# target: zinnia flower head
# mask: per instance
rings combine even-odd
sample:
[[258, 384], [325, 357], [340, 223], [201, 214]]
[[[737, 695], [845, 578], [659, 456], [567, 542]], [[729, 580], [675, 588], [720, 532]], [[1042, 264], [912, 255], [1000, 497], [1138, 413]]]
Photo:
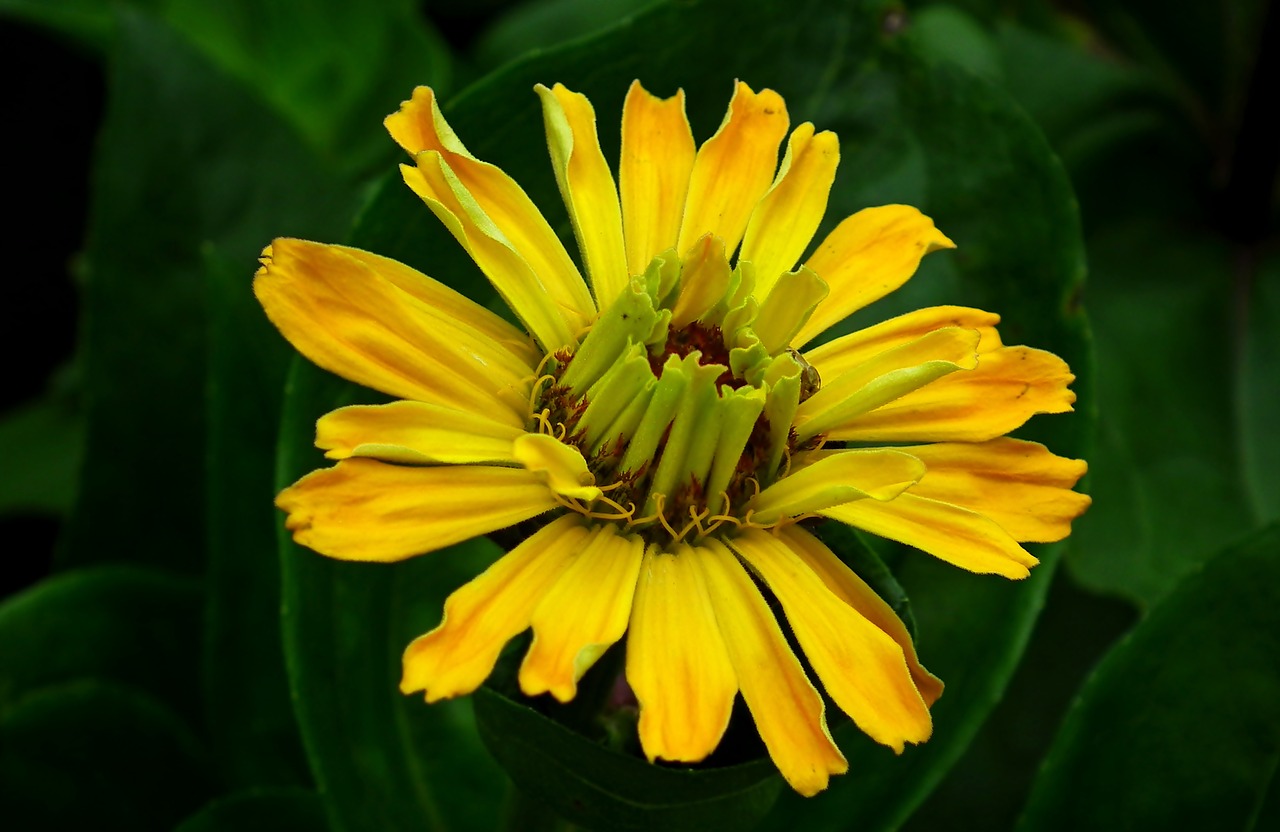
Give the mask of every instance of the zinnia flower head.
[[[571, 700], [581, 677], [607, 648], [626, 636], [626, 678], [639, 704], [639, 739], [649, 760], [700, 762], [718, 746], [740, 693], [777, 768], [798, 792], [814, 795], [848, 765], [830, 736], [816, 683], [865, 733], [897, 751], [931, 736], [930, 707], [943, 687], [920, 663], [908, 632], [887, 604], [806, 528], [805, 520], [824, 516], [907, 544], [966, 569], [1020, 579], [1036, 561], [1018, 542], [1060, 540], [1090, 500], [1070, 490], [1086, 466], [1006, 435], [1036, 413], [1071, 410], [1070, 370], [1052, 353], [1001, 344], [994, 314], [963, 307], [926, 308], [805, 350], [815, 335], [906, 282], [925, 254], [954, 244], [915, 208], [893, 205], [863, 210], [842, 221], [800, 266], [824, 213], [839, 157], [837, 137], [806, 122], [791, 132], [783, 98], [738, 82], [723, 124], [699, 149], [684, 115], [683, 93], [661, 100], [634, 83], [625, 99], [618, 186], [598, 144], [592, 105], [565, 87], [539, 88], [554, 171], [578, 240], [588, 281], [521, 187], [499, 169], [470, 155], [443, 118], [432, 90], [422, 87], [385, 124], [415, 164], [401, 166], [405, 180], [466, 249], [528, 332], [401, 263], [349, 248], [281, 238], [265, 249], [254, 289], [270, 318], [295, 347], [321, 367], [398, 399], [386, 405], [342, 407], [318, 420], [317, 443], [337, 465], [308, 474], [278, 496], [296, 541], [332, 558], [396, 561], [537, 518], [542, 527], [448, 599], [440, 626], [409, 645], [401, 688], [436, 700], [470, 693], [484, 682], [506, 642], [530, 627], [534, 636], [518, 675], [523, 693]], [[773, 596], [817, 679], [809, 679], [763, 593]]]

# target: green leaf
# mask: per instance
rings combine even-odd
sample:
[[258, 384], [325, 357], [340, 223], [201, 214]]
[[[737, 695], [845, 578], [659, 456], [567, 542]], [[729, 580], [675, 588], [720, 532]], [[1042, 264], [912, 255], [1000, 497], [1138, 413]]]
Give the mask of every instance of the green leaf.
[[248, 790], [217, 799], [178, 825], [173, 832], [316, 832], [325, 828], [326, 824], [322, 805], [315, 793], [309, 790], [280, 788]]
[[192, 580], [128, 566], [107, 566], [56, 575], [0, 604], [0, 712], [15, 705], [26, 695], [45, 686], [93, 677], [130, 685], [161, 700], [193, 722], [199, 720], [200, 708], [197, 696], [200, 590]]
[[976, 75], [994, 83], [1003, 81], [1003, 69], [996, 43], [990, 34], [974, 19], [959, 9], [945, 4], [928, 6], [911, 17], [909, 35], [920, 53], [929, 59], [949, 61]]
[[1240, 329], [1244, 333], [1237, 379], [1236, 402], [1245, 478], [1255, 516], [1262, 522], [1280, 521], [1280, 434], [1275, 429], [1280, 423], [1280, 386], [1276, 382], [1276, 369], [1280, 364], [1280, 272], [1280, 260], [1272, 257], [1259, 262], [1246, 260], [1249, 271], [1241, 277], [1248, 298], [1240, 307], [1244, 316]]
[[[722, 118], [735, 76], [785, 95], [795, 121], [810, 120], [841, 135], [844, 157], [821, 234], [858, 208], [890, 202], [915, 203], [936, 219], [961, 248], [954, 254], [935, 254], [905, 290], [858, 316], [860, 326], [921, 305], [962, 302], [1001, 313], [1007, 343], [1026, 343], [1063, 354], [1081, 378], [1077, 385], [1086, 415], [1038, 420], [1027, 434], [1048, 441], [1059, 454], [1084, 455], [1089, 432], [1090, 358], [1077, 292], [1084, 272], [1079, 227], [1067, 179], [1033, 124], [1003, 94], [954, 70], [929, 70], [882, 30], [887, 7], [874, 2], [853, 6], [832, 0], [743, 5], [722, 0], [661, 5], [596, 37], [511, 64], [444, 106], [455, 132], [479, 158], [496, 163], [520, 182], [573, 250], [572, 235], [544, 149], [543, 126], [533, 83], [561, 81], [592, 98], [607, 158], [618, 151], [616, 123], [627, 85], [640, 77], [651, 91], [666, 95], [683, 86], [696, 136], [706, 139]], [[1044, 562], [1029, 581], [1013, 584], [991, 576], [974, 576], [909, 552], [898, 574], [920, 623], [922, 660], [947, 680], [948, 691], [935, 709], [935, 738], [901, 757], [874, 745], [849, 725], [838, 733], [855, 775], [834, 779], [829, 793], [813, 800], [784, 796], [768, 827], [813, 829], [856, 823], [860, 828], [890, 828], [900, 823], [959, 755], [1007, 684], [1043, 600], [1061, 546], [1040, 547]], [[482, 300], [494, 295], [430, 212], [393, 180], [364, 212], [356, 245], [399, 259]], [[315, 631], [302, 623], [334, 627], [332, 596], [367, 599], [390, 590], [371, 586], [422, 562], [425, 576], [454, 562], [438, 554], [390, 567], [333, 563], [285, 546], [286, 579], [296, 632], [289, 639], [295, 691], [315, 675], [302, 666], [306, 651], [315, 648]], [[313, 451], [303, 458], [315, 416], [353, 398], [338, 391], [317, 397], [311, 368], [300, 369], [289, 399], [293, 437], [283, 436], [283, 484], [323, 463]], [[315, 764], [338, 768], [341, 754], [369, 753], [365, 742], [320, 733], [322, 705], [302, 719]], [[359, 600], [358, 607], [368, 612], [346, 635], [370, 653], [388, 629], [394, 630], [385, 600]], [[504, 743], [536, 745], [533, 725], [507, 734]], [[400, 754], [398, 739], [386, 728], [380, 746], [388, 759]], [[389, 696], [396, 677], [389, 667], [371, 686]], [[330, 806], [360, 805], [353, 796], [333, 794]], [[367, 677], [346, 677], [349, 696]], [[389, 800], [364, 811], [392, 813]], [[595, 770], [564, 774], [583, 783]], [[358, 775], [332, 788], [357, 788]], [[616, 794], [627, 784], [607, 784]]]
[[62, 397], [51, 396], [19, 406], [0, 417], [0, 469], [7, 473], [0, 481], [0, 515], [24, 513], [63, 515], [68, 511], [74, 500], [76, 481], [82, 451], [84, 428], [83, 421], [73, 405]]
[[356, 4], [339, 0], [275, 0], [267, 4], [251, 0], [225, 0], [216, 4], [200, 0], [167, 0], [164, 17], [223, 69], [255, 90], [296, 129], [305, 142], [346, 171], [360, 170], [391, 157], [393, 148], [377, 125], [420, 82], [447, 87], [451, 60], [443, 42], [423, 18], [418, 4], [407, 0], [378, 0]]
[[751, 829], [774, 803], [782, 783], [768, 759], [723, 768], [693, 769], [652, 765], [637, 757], [618, 753], [588, 739], [488, 685], [473, 695], [478, 722], [487, 746], [524, 793], [537, 796], [570, 821], [587, 829], [614, 830], [661, 830]]
[[156, 700], [127, 686], [97, 681], [85, 681], [41, 689], [0, 713], [0, 814], [11, 829], [127, 829], [142, 832], [167, 830], [210, 797], [212, 782], [203, 750], [183, 722]]
[[1201, 195], [1203, 170], [1211, 164], [1191, 116], [1182, 110], [1177, 92], [1150, 67], [1123, 61], [1097, 48], [1096, 44], [1071, 27], [1052, 35], [1002, 20], [996, 26], [1005, 89], [1033, 116], [1068, 169], [1083, 210], [1087, 229], [1105, 229], [1136, 214], [1169, 215], [1173, 208], [1192, 214]]
[[[48, 28], [92, 49], [105, 52], [109, 45], [114, 27], [115, 4], [101, 0], [0, 0], [0, 15], [9, 16]], [[154, 8], [161, 5], [165, 0], [131, 0], [130, 5], [139, 8]]]
[[227, 781], [241, 786], [302, 784], [309, 780], [287, 684], [280, 634], [280, 584], [275, 542], [274, 458], [283, 388], [292, 352], [271, 326], [251, 291], [252, 270], [210, 248], [205, 255], [207, 300], [209, 309], [207, 499], [209, 561], [206, 576], [207, 595], [203, 665], [203, 689], [214, 752]]
[[273, 236], [337, 228], [351, 215], [352, 189], [316, 162], [290, 130], [280, 124], [252, 93], [217, 72], [169, 29], [140, 15], [122, 16], [109, 77], [110, 98], [97, 153], [87, 254], [89, 272], [83, 298], [82, 358], [87, 422], [85, 457], [79, 496], [59, 556], [66, 566], [125, 560], [195, 573], [202, 568], [204, 557], [205, 312], [201, 244], [210, 240], [230, 259], [243, 264], [247, 284], [257, 251]]
[[1132, 828], [1255, 829], [1280, 761], [1280, 660], [1280, 612], [1275, 589], [1280, 583], [1280, 527], [1272, 526], [1239, 546], [1219, 553], [1163, 600], [1136, 629], [1110, 652], [1083, 688], [1043, 766], [1019, 829], [1029, 830], [1107, 828], [1119, 819]]
[[[495, 823], [503, 779], [482, 749], [467, 701], [453, 701], [430, 706], [399, 694], [400, 654], [410, 641], [438, 624], [446, 594], [483, 569], [496, 552], [483, 538], [414, 560], [388, 565], [338, 562], [295, 545], [281, 528], [280, 547], [284, 593], [283, 632], [290, 684], [312, 772], [334, 830], [492, 829]], [[298, 358], [287, 386], [280, 441], [279, 484], [283, 486], [324, 463], [312, 445], [316, 418], [331, 409], [370, 397]]]
[[1161, 223], [1137, 221], [1092, 238], [1093, 279], [1090, 290], [1099, 363], [1099, 453], [1090, 461], [1095, 504], [1078, 523], [1067, 562], [1075, 576], [1093, 591], [1120, 595], [1142, 604], [1152, 605], [1225, 542], [1257, 526], [1243, 482], [1232, 393], [1233, 351], [1230, 248], [1215, 236]]
[[578, 38], [585, 37], [609, 27], [624, 18], [654, 4], [652, 0], [530, 0], [516, 5], [488, 27], [478, 40], [473, 52], [480, 66], [492, 69], [532, 51], [548, 49]]
[[1224, 124], [1233, 122], [1246, 74], [1251, 67], [1263, 15], [1268, 5], [1264, 0], [1228, 0], [1224, 2], [1189, 5], [1178, 14], [1170, 14], [1167, 5], [1159, 0], [1086, 0], [1080, 10], [1104, 35], [1130, 57], [1160, 72], [1179, 92], [1187, 109]]

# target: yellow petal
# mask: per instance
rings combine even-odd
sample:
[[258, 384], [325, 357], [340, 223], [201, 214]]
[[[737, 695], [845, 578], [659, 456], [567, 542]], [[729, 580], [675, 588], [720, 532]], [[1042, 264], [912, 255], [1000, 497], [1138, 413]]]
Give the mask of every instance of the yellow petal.
[[811, 464], [793, 471], [759, 493], [749, 505], [754, 521], [764, 524], [773, 523], [785, 516], [794, 516], [859, 499], [891, 500], [925, 476], [925, 465], [908, 453], [875, 449], [851, 449], [825, 454]]
[[821, 222], [839, 161], [839, 144], [835, 133], [827, 131], [814, 135], [814, 125], [806, 121], [791, 134], [784, 158], [772, 187], [755, 208], [748, 222], [739, 257], [755, 264], [757, 281], [755, 292], [756, 298], [765, 298], [781, 275], [792, 270], [808, 245]]
[[627, 644], [626, 675], [640, 705], [639, 734], [642, 746], [649, 761], [698, 762], [710, 754], [717, 746], [729, 722], [738, 683], [712, 605], [706, 580], [696, 561], [703, 554], [684, 544], [671, 554], [651, 545], [644, 555], [635, 596]]
[[804, 357], [819, 373], [822, 378], [831, 379], [873, 358], [879, 354], [906, 344], [936, 330], [952, 326], [979, 331], [978, 354], [989, 352], [1002, 346], [996, 327], [999, 321], [998, 315], [977, 309], [953, 306], [938, 306], [917, 310], [835, 339], [804, 353]]
[[434, 630], [414, 640], [403, 655], [402, 693], [424, 691], [427, 702], [471, 693], [488, 677], [505, 643], [528, 627], [533, 611], [557, 580], [588, 535], [578, 515], [572, 514], [553, 521], [490, 566], [486, 571], [451, 594], [445, 603], [443, 620]]
[[904, 543], [974, 573], [999, 574], [1012, 579], [1025, 578], [1038, 561], [993, 521], [975, 512], [951, 504], [915, 496], [908, 491], [890, 502], [860, 501], [821, 510], [821, 514], [880, 536]]
[[661, 99], [650, 94], [635, 80], [628, 91], [623, 110], [619, 182], [628, 271], [632, 275], [642, 274], [655, 256], [676, 246], [695, 156], [695, 143], [685, 114], [683, 90], [678, 90], [671, 98]]
[[567, 497], [591, 501], [600, 497], [602, 491], [594, 485], [594, 475], [590, 473], [580, 451], [546, 434], [524, 434], [513, 443], [513, 454], [520, 463], [556, 493]]
[[557, 83], [551, 90], [540, 84], [534, 87], [542, 100], [547, 139], [559, 188], [569, 213], [599, 308], [607, 307], [629, 283], [618, 194], [612, 174], [599, 146], [594, 109], [586, 97]]
[[479, 160], [470, 154], [444, 119], [431, 89], [418, 86], [411, 100], [402, 103], [401, 109], [387, 118], [385, 123], [393, 138], [421, 164], [423, 154], [436, 154], [455, 179], [455, 188], [467, 194], [461, 205], [470, 215], [469, 219], [485, 232], [507, 244], [526, 264], [557, 305], [561, 307], [577, 329], [594, 319], [596, 308], [574, 263], [541, 213], [517, 183], [497, 167]]
[[980, 355], [975, 369], [941, 378], [877, 409], [849, 419], [829, 432], [829, 437], [838, 440], [867, 441], [949, 441], [982, 442], [1005, 434], [1019, 427], [1035, 414], [1070, 412], [1076, 396], [1068, 387], [1074, 378], [1065, 362], [1051, 353], [1023, 346], [1005, 347]]
[[823, 378], [820, 390], [798, 406], [794, 421], [795, 429], [801, 441], [822, 433], [835, 434], [835, 430], [914, 391], [935, 383], [942, 377], [961, 371], [971, 372], [978, 363], [977, 347], [980, 337], [978, 331], [949, 327], [926, 334], [915, 340], [880, 354], [832, 378]]
[[872, 739], [901, 753], [906, 742], [919, 743], [928, 739], [933, 729], [929, 712], [913, 681], [903, 651], [896, 641], [829, 590], [820, 578], [784, 543], [767, 532], [749, 530], [730, 541], [733, 548], [754, 568], [780, 603], [801, 648], [832, 700]]
[[560, 578], [544, 596], [532, 615], [533, 640], [520, 669], [519, 680], [522, 691], [529, 697], [549, 692], [559, 701], [566, 702], [576, 696], [576, 683], [610, 646], [619, 640], [626, 631], [644, 548], [644, 542], [637, 536], [618, 534], [616, 525], [606, 525], [597, 528], [564, 569]]
[[548, 487], [534, 474], [523, 469], [476, 466], [408, 467], [353, 457], [307, 475], [279, 494], [275, 504], [289, 514], [285, 524], [296, 542], [333, 558], [361, 561], [394, 561], [431, 551], [526, 520], [557, 506]]
[[939, 231], [930, 219], [913, 207], [901, 205], [887, 205], [862, 210], [847, 218], [831, 232], [805, 264], [816, 272], [831, 288], [830, 294], [793, 341], [793, 346], [798, 348], [835, 323], [898, 288], [913, 275], [925, 254], [943, 248], [954, 248], [955, 244]]
[[450, 318], [402, 290], [369, 265], [369, 261], [351, 256], [346, 249], [298, 240], [278, 239], [263, 252], [262, 265], [254, 280], [254, 292], [270, 319], [300, 352], [321, 367], [356, 382], [400, 398], [424, 401], [521, 425], [525, 419], [532, 368], [518, 356], [460, 320]]
[[528, 364], [531, 372], [543, 356], [528, 335], [496, 314], [456, 291], [398, 261], [358, 249], [341, 246], [332, 247], [348, 256], [363, 262], [379, 275], [416, 298], [440, 316], [457, 321], [506, 349]]
[[326, 451], [327, 458], [369, 457], [389, 462], [413, 464], [514, 463], [512, 443], [525, 432], [519, 427], [489, 419], [483, 416], [419, 402], [399, 401], [383, 405], [344, 407], [326, 414], [317, 423], [316, 446]]
[[772, 760], [792, 788], [808, 797], [826, 789], [830, 775], [847, 772], [848, 764], [831, 737], [825, 720], [823, 699], [806, 676], [773, 615], [750, 576], [726, 548], [712, 538], [697, 550], [696, 562], [703, 570], [720, 631], [723, 635], [741, 692]]
[[550, 287], [545, 285], [521, 256], [477, 206], [469, 193], [463, 188], [436, 151], [424, 151], [418, 158], [416, 167], [401, 165], [400, 169], [405, 182], [426, 204], [466, 250], [507, 304], [548, 353], [575, 343], [577, 334], [587, 323], [587, 318], [560, 303]]
[[757, 94], [739, 80], [725, 118], [716, 134], [699, 148], [690, 177], [689, 189], [678, 240], [678, 251], [682, 254], [706, 233], [713, 233], [724, 241], [726, 253], [733, 254], [741, 240], [751, 213], [770, 185], [777, 167], [778, 149], [789, 125], [785, 103], [780, 95], [768, 88]]
[[723, 241], [719, 237], [709, 234], [701, 238], [689, 250], [681, 262], [680, 292], [672, 310], [671, 327], [679, 330], [698, 319], [714, 307], [724, 298], [732, 277], [732, 271], [725, 253]]
[[913, 446], [905, 450], [926, 463], [927, 473], [911, 493], [917, 496], [957, 505], [979, 513], [993, 520], [1018, 541], [1049, 542], [1063, 539], [1069, 535], [1071, 521], [1082, 514], [1092, 501], [1088, 496], [1070, 490], [1086, 471], [1086, 462], [1056, 456], [1041, 444], [1002, 437], [983, 443], [945, 443]]
[[828, 589], [862, 616], [891, 637], [903, 651], [913, 680], [925, 704], [931, 706], [943, 692], [943, 683], [926, 670], [920, 662], [910, 635], [905, 626], [891, 607], [818, 539], [799, 526], [791, 525], [780, 531], [777, 536], [822, 580]]

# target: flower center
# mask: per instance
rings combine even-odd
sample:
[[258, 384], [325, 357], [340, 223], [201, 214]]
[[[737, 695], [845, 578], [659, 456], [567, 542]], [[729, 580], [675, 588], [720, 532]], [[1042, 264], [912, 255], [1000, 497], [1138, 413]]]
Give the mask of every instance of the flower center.
[[[674, 542], [749, 527], [774, 526], [753, 521], [751, 503], [756, 494], [788, 472], [791, 454], [800, 449], [791, 425], [798, 403], [818, 389], [817, 372], [784, 343], [806, 318], [811, 305], [777, 325], [786, 312], [773, 296], [819, 285], [816, 276], [802, 271], [784, 276], [762, 305], [752, 295], [754, 282], [748, 262], [731, 269], [721, 253], [715, 263], [680, 261], [671, 252], [661, 256], [608, 307], [579, 344], [545, 356], [530, 402], [530, 427], [579, 450], [602, 496], [590, 502], [561, 497], [566, 507], [596, 519], [616, 522], [654, 543]], [[706, 278], [713, 266], [721, 279], [710, 292], [691, 277]]]

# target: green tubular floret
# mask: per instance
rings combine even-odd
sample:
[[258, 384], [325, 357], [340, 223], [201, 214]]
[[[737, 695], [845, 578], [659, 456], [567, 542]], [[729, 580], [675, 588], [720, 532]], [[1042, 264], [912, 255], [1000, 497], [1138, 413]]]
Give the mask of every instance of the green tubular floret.
[[652, 504], [656, 495], [661, 494], [669, 498], [679, 489], [695, 482], [704, 484], [711, 463], [720, 422], [714, 418], [719, 400], [715, 385], [716, 379], [726, 368], [717, 364], [703, 365], [698, 363], [699, 353], [695, 352], [686, 356], [683, 363], [690, 380], [682, 395], [650, 486], [650, 494], [646, 513], [654, 508]]
[[629, 344], [622, 358], [611, 366], [590, 389], [587, 394], [587, 405], [577, 425], [584, 435], [585, 444], [591, 448], [597, 448], [609, 436], [610, 428], [624, 410], [644, 389], [647, 383], [654, 381], [644, 344], [634, 343]]
[[724, 505], [723, 494], [727, 489], [753, 431], [757, 420], [764, 409], [766, 398], [765, 390], [747, 387], [732, 390], [726, 387], [721, 389], [720, 405], [716, 414], [720, 427], [714, 451], [714, 458], [706, 484], [705, 492], [708, 506], [713, 514], [719, 514], [730, 507]]
[[576, 351], [561, 380], [562, 384], [578, 395], [582, 395], [613, 365], [625, 354], [631, 343], [645, 343], [652, 335], [659, 316], [642, 279], [633, 279], [630, 284], [601, 316]]

